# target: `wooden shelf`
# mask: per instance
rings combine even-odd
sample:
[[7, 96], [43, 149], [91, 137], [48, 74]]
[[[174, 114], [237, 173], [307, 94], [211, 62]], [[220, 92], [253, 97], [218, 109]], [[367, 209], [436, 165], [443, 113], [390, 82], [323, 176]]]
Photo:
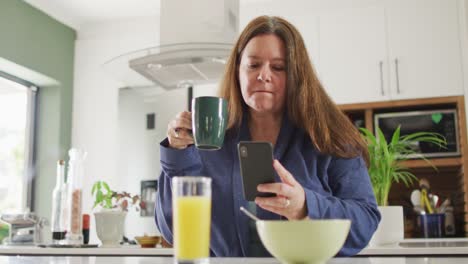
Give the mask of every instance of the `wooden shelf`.
[[430, 162], [430, 164], [424, 160], [421, 159], [409, 160], [402, 162], [403, 165], [409, 168], [432, 168], [432, 166], [431, 165], [435, 166], [436, 168], [461, 166], [463, 165], [463, 161], [461, 157], [456, 157], [452, 158], [440, 158], [428, 159]]
[[[432, 190], [440, 195], [440, 197], [451, 198], [454, 209], [455, 221], [457, 232], [456, 236], [465, 236], [468, 232], [468, 142], [467, 121], [465, 109], [465, 100], [464, 96], [453, 96], [447, 97], [386, 101], [339, 105], [339, 108], [348, 116], [355, 126], [360, 127], [364, 127], [371, 131], [374, 131], [374, 115], [381, 113], [415, 111], [441, 109], [456, 109], [458, 118], [458, 132], [460, 151], [460, 156], [455, 157], [437, 158], [428, 158], [430, 164], [424, 160], [418, 159], [403, 161], [401, 164], [409, 169], [418, 179], [425, 178], [430, 181]], [[410, 204], [410, 198], [412, 189], [417, 188], [417, 182], [414, 182], [412, 186], [408, 188], [402, 183], [394, 184], [389, 195], [389, 200], [392, 205], [406, 205]], [[405, 234], [411, 236], [413, 232], [410, 226], [405, 226]]]
[[338, 107], [343, 111], [348, 112], [358, 111], [362, 111], [366, 109], [371, 109], [375, 110], [385, 108], [392, 108], [397, 109], [403, 107], [423, 105], [429, 106], [431, 105], [450, 104], [454, 104], [459, 103], [461, 97], [457, 96], [453, 96], [449, 97], [444, 97], [421, 99], [414, 99], [393, 101], [375, 102], [364, 103], [348, 104], [342, 104]]

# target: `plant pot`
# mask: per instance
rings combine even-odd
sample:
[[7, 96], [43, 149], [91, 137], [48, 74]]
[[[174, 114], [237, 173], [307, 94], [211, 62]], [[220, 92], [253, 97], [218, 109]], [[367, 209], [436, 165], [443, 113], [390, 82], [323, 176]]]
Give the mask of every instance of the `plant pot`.
[[397, 244], [404, 239], [404, 225], [403, 206], [379, 206], [378, 208], [381, 214], [381, 220], [377, 229], [369, 242], [369, 246], [377, 246], [382, 245]]
[[120, 247], [120, 243], [123, 237], [124, 231], [124, 226], [127, 212], [117, 211], [102, 211], [100, 212], [96, 212], [94, 213], [96, 225], [96, 229], [97, 235], [101, 242], [103, 247]]

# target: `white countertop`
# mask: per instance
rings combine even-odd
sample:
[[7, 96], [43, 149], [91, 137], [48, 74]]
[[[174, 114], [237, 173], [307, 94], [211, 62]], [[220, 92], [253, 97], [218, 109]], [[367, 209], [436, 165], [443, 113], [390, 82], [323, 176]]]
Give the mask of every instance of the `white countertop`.
[[112, 255], [121, 256], [173, 256], [173, 249], [169, 248], [142, 248], [139, 246], [106, 247], [88, 248], [45, 248], [34, 246], [0, 246], [0, 255], [58, 255], [77, 256], [114, 256]]
[[[116, 264], [174, 264], [174, 259], [171, 257], [105, 257], [101, 256], [95, 257], [86, 256], [58, 257], [43, 257], [23, 256], [19, 257], [9, 256], [0, 256], [0, 264], [47, 264], [51, 263], [58, 264]], [[361, 257], [354, 257], [352, 258], [335, 258], [328, 261], [327, 264], [428, 264], [432, 263], [443, 264], [464, 264], [468, 263], [468, 257], [450, 258], [438, 258], [434, 257], [430, 258], [422, 257], [400, 258], [390, 257], [381, 258]], [[210, 264], [236, 264], [240, 263], [247, 264], [279, 264], [278, 260], [271, 258], [210, 258]]]
[[403, 255], [401, 256], [418, 255], [430, 256], [437, 255], [464, 255], [468, 256], [468, 238], [439, 238], [437, 239], [407, 239], [397, 244], [377, 246], [369, 246], [363, 249], [359, 254], [365, 256], [373, 255], [374, 256], [394, 256]]
[[[399, 244], [387, 245], [371, 247], [367, 247], [360, 252], [357, 256], [415, 256], [468, 256], [468, 238], [442, 238], [440, 239], [406, 239]], [[38, 255], [49, 256], [53, 255], [70, 256], [169, 256], [173, 256], [173, 249], [167, 248], [142, 248], [138, 246], [126, 246], [110, 248], [44, 248], [32, 246], [0, 246], [0, 255]]]

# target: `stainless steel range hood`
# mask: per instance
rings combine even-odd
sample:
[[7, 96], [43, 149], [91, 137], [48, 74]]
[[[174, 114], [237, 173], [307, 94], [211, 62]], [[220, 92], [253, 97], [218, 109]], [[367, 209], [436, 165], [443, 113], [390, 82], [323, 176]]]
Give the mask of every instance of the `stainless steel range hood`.
[[188, 86], [216, 82], [222, 75], [226, 61], [238, 32], [238, 26], [239, 0], [199, 0], [195, 1], [179, 0], [161, 0], [160, 35], [160, 45], [128, 53], [115, 58], [106, 63], [105, 67], [114, 75], [122, 80], [127, 87], [147, 87], [156, 85], [166, 90]]
[[213, 43], [191, 43], [189, 44], [178, 44], [161, 47], [158, 53], [130, 60], [129, 67], [163, 88], [170, 89], [192, 84], [198, 84], [210, 82], [219, 78], [222, 72], [226, 58], [232, 46], [231, 44]]

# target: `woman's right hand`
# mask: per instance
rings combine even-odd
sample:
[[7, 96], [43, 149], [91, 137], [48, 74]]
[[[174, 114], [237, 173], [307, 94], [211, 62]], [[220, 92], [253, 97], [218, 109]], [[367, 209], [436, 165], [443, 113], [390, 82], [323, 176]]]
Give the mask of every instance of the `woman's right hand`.
[[169, 143], [169, 147], [177, 149], [186, 149], [189, 145], [194, 144], [194, 141], [192, 133], [192, 121], [191, 112], [184, 111], [176, 115], [176, 118], [168, 124], [167, 136]]

